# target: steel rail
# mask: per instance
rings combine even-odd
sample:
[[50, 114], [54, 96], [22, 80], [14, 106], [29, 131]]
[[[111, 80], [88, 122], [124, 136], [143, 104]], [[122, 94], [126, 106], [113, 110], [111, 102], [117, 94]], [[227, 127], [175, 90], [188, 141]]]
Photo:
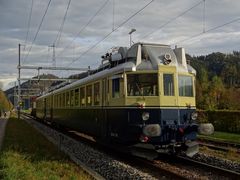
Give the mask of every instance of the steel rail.
[[182, 163], [187, 164], [188, 164], [194, 167], [195, 166], [206, 169], [207, 170], [218, 174], [231, 179], [239, 179], [240, 177], [240, 172], [238, 172], [230, 170], [215, 166], [205, 163], [191, 159], [186, 157], [180, 156], [176, 156], [176, 160], [177, 160]]
[[236, 148], [240, 149], [240, 144], [238, 143], [224, 141], [216, 140], [218, 139], [214, 140], [213, 140], [202, 138], [198, 138], [198, 141], [201, 143], [207, 143], [216, 145], [220, 146], [229, 147]]

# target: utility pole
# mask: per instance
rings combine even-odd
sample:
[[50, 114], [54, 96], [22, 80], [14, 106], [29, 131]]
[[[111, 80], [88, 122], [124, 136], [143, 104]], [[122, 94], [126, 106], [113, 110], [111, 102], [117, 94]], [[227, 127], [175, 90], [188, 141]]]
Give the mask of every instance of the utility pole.
[[15, 84], [14, 87], [14, 107], [15, 109], [17, 105], [16, 92], [16, 82], [13, 84]]
[[55, 44], [53, 43], [54, 44], [48, 47], [54, 48], [53, 49], [53, 54], [52, 59], [53, 67], [56, 67], [56, 63], [55, 52]]
[[20, 52], [21, 54], [20, 50], [21, 52], [21, 44], [19, 44], [18, 49], [19, 50], [18, 55], [19, 55], [18, 58], [18, 103], [17, 107], [18, 113], [18, 120], [20, 120], [20, 111], [21, 97], [21, 86], [20, 88], [21, 84], [20, 75], [21, 71], [20, 73], [21, 67], [20, 69], [21, 64], [20, 59], [21, 61], [20, 56], [21, 58]]

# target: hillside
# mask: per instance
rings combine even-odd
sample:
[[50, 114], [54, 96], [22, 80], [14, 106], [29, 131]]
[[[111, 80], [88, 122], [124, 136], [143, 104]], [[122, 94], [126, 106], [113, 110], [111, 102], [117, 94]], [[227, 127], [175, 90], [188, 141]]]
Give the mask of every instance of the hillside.
[[192, 56], [187, 55], [187, 59], [189, 59], [192, 65], [197, 71], [197, 80], [196, 84], [197, 88], [196, 87], [197, 95], [197, 107], [200, 109], [212, 110], [221, 109], [240, 109], [240, 102], [239, 104], [240, 98], [240, 51], [234, 51], [229, 54], [219, 53], [221, 52], [212, 53], [208, 55], [204, 56], [190, 57]]

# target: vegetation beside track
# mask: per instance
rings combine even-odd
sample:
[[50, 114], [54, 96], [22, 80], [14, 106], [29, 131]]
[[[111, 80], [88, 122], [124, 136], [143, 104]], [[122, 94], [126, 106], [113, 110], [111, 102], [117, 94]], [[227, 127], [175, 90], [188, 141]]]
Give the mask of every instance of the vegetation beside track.
[[[203, 135], [198, 135], [198, 138], [204, 140], [208, 140], [218, 142], [238, 144], [240, 144], [240, 134], [236, 134], [223, 132], [219, 132], [215, 131], [213, 135], [207, 135], [209, 136]], [[237, 151], [237, 149], [229, 147], [229, 149], [228, 151], [224, 151], [214, 150], [210, 148], [203, 146], [204, 147], [200, 147], [200, 152], [211, 155], [217, 157], [230, 160], [233, 161], [237, 161], [239, 164], [240, 162], [240, 155]]]
[[224, 151], [214, 150], [204, 146], [202, 147], [200, 147], [200, 152], [206, 154], [216, 157], [223, 159], [229, 160], [231, 161], [235, 161], [239, 163], [240, 163], [240, 154], [238, 153], [237, 152], [235, 149], [231, 149], [231, 148], [227, 151], [226, 152]]
[[213, 140], [214, 141], [227, 142], [240, 144], [240, 134], [229, 133], [216, 131], [215, 130], [214, 134], [210, 135], [199, 135], [197, 136], [201, 139]]
[[55, 179], [93, 179], [86, 172], [70, 161], [66, 155], [62, 153], [51, 143], [43, 136], [28, 124], [22, 120], [18, 120], [15, 118], [10, 118], [7, 125], [2, 149], [0, 153], [0, 179]]

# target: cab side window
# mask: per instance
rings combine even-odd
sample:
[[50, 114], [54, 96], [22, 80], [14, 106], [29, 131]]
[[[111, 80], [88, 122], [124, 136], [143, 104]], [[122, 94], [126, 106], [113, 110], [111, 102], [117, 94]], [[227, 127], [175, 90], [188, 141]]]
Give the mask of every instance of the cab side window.
[[173, 74], [163, 74], [164, 90], [164, 95], [167, 96], [174, 96], [174, 78]]

